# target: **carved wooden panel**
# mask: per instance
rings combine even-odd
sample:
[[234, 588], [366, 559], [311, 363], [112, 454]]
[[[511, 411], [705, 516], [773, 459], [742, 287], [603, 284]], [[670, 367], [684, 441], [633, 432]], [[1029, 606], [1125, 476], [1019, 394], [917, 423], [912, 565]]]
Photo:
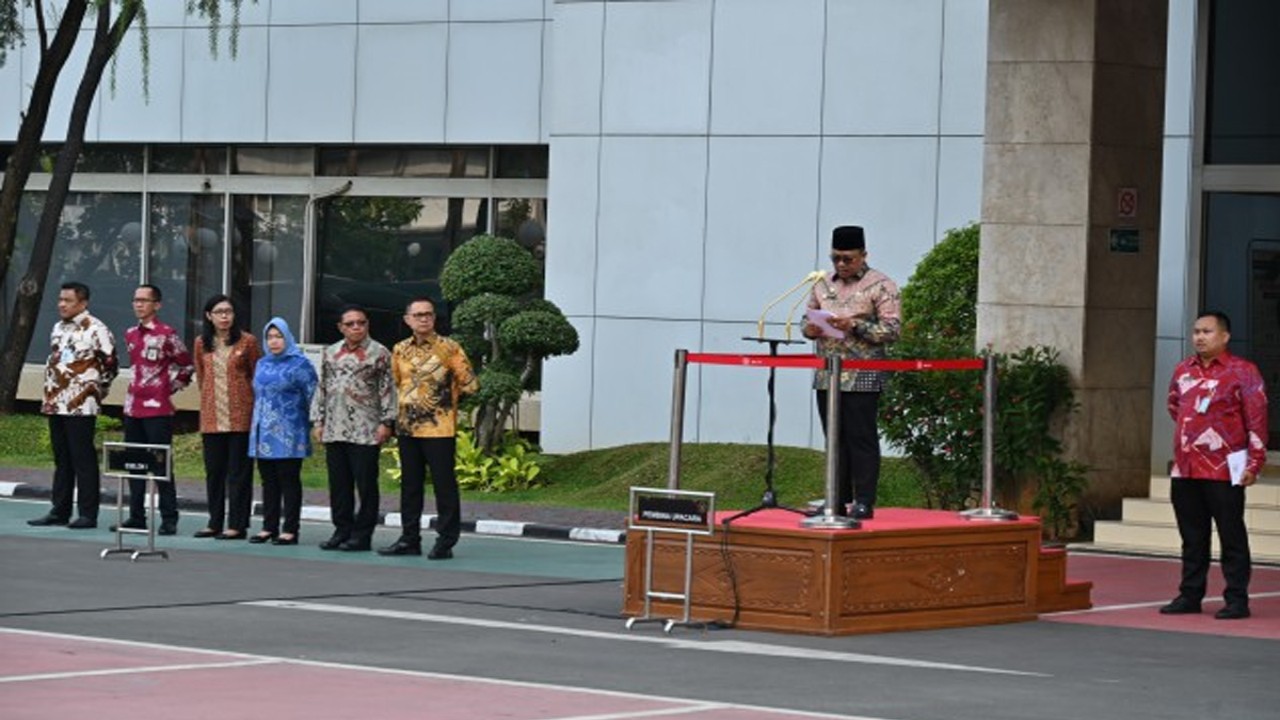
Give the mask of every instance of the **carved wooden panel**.
[[839, 567], [841, 592], [840, 615], [895, 612], [997, 605], [1023, 604], [1027, 602], [1027, 546], [1023, 543], [1002, 543], [987, 545], [962, 545], [949, 547], [894, 549], [842, 553]]

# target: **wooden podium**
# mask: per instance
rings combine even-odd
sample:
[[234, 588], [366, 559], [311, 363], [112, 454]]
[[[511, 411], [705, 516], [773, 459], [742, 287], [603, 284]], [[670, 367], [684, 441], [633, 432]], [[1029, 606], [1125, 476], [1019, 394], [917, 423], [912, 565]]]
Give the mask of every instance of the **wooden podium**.
[[[954, 512], [884, 508], [858, 530], [801, 529], [796, 514], [770, 509], [734, 521], [728, 528], [718, 522], [715, 534], [694, 539], [691, 617], [701, 621], [730, 620], [734, 614], [736, 590], [739, 628], [831, 635], [980, 625], [1034, 620], [1040, 611], [1088, 608], [1091, 583], [1071, 583], [1065, 579], [1065, 553], [1041, 550], [1039, 518], [999, 522], [964, 520]], [[683, 538], [659, 536], [654, 543], [654, 588], [680, 587], [684, 578], [685, 544]], [[624, 614], [635, 617], [643, 611], [644, 573], [644, 533], [627, 534]], [[657, 602], [652, 610], [674, 615], [683, 610], [674, 603]], [[716, 514], [721, 522], [731, 511]]]

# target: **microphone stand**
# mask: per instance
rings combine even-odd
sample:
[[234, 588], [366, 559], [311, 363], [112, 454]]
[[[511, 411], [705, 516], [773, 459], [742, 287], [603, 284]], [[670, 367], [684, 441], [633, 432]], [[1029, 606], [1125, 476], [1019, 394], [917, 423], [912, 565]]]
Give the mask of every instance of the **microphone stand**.
[[[808, 515], [807, 511], [779, 504], [774, 486], [775, 459], [774, 438], [774, 428], [776, 420], [775, 381], [776, 367], [771, 365], [768, 373], [767, 391], [769, 402], [769, 419], [767, 435], [767, 462], [765, 478], [766, 487], [760, 503], [754, 507], [740, 512], [722, 521], [726, 525], [740, 518], [745, 517], [764, 509], [780, 509], [799, 514]], [[779, 344], [802, 344], [807, 341], [789, 339], [754, 337], [743, 337], [747, 342], [768, 343], [770, 357], [777, 357]]]

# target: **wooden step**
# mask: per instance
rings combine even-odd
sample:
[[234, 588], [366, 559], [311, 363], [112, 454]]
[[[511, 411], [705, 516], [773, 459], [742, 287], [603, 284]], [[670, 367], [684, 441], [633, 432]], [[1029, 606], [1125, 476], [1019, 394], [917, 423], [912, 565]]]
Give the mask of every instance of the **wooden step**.
[[[1126, 521], [1101, 521], [1095, 524], [1093, 542], [1078, 544], [1079, 548], [1120, 552], [1133, 552], [1174, 556], [1180, 556], [1181, 541], [1176, 525], [1171, 523], [1151, 523]], [[1251, 529], [1249, 533], [1251, 553], [1255, 561], [1280, 563], [1280, 531]], [[1213, 553], [1216, 558], [1219, 550], [1216, 534], [1213, 538]]]
[[1036, 609], [1037, 613], [1046, 613], [1088, 609], [1092, 607], [1091, 594], [1093, 583], [1089, 581], [1072, 581], [1067, 578], [1067, 552], [1061, 548], [1041, 548], [1038, 563]]

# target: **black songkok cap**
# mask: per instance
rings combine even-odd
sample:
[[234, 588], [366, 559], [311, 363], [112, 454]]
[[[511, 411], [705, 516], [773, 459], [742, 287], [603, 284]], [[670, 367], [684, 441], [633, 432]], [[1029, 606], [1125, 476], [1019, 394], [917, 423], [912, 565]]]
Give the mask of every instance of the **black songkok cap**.
[[855, 250], [865, 250], [865, 241], [863, 228], [859, 226], [839, 226], [833, 229], [831, 245], [834, 250], [846, 251]]

